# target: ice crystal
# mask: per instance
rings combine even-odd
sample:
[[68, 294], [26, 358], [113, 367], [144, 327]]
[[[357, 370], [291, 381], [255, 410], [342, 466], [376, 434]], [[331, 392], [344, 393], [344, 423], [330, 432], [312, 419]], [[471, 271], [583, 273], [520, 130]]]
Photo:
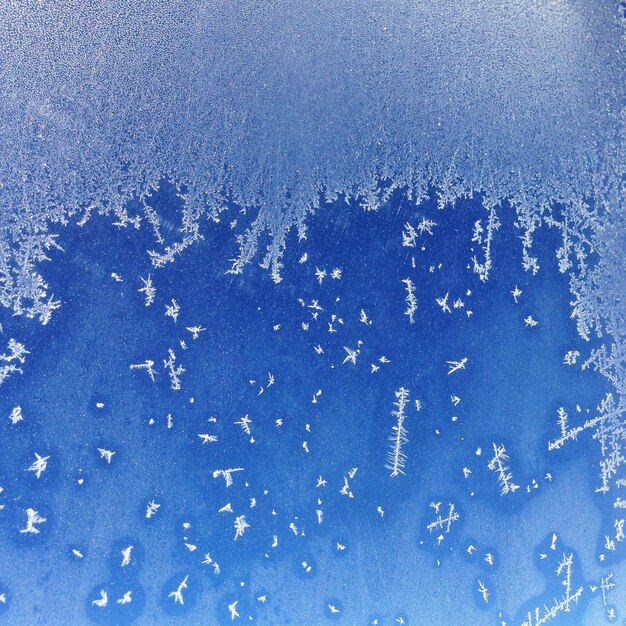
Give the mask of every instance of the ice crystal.
[[390, 446], [387, 456], [387, 463], [385, 467], [391, 471], [390, 477], [395, 477], [401, 474], [405, 474], [404, 469], [406, 461], [406, 455], [403, 450], [403, 446], [408, 442], [407, 433], [404, 423], [406, 418], [405, 410], [409, 400], [409, 391], [402, 387], [394, 393], [397, 399], [394, 403], [395, 410], [391, 414], [396, 418], [396, 422], [392, 428], [392, 433], [389, 438]]
[[497, 473], [501, 496], [509, 493], [513, 493], [520, 487], [512, 481], [513, 476], [506, 463], [509, 459], [504, 446], [493, 443], [493, 447], [494, 455], [488, 463], [488, 469]]
[[563, 578], [562, 584], [565, 588], [563, 595], [559, 600], [555, 599], [553, 603], [549, 606], [545, 606], [543, 610], [538, 607], [532, 612], [528, 613], [522, 626], [541, 626], [558, 617], [558, 613], [569, 613], [577, 604], [584, 591], [584, 587], [580, 586], [574, 589], [572, 582], [573, 561], [574, 559], [572, 552], [568, 555], [564, 554], [556, 570], [556, 575]]

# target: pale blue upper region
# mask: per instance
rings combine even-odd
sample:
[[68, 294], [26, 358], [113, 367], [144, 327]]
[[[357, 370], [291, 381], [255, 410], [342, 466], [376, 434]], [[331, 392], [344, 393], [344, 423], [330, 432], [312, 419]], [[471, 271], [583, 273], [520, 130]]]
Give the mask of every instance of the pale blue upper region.
[[[232, 267], [236, 272], [257, 255], [278, 279], [286, 232], [319, 206], [321, 197], [356, 196], [366, 209], [384, 206], [390, 189], [399, 187], [419, 202], [432, 184], [439, 191], [441, 206], [465, 194], [482, 191], [491, 203], [509, 199], [518, 211], [522, 228], [531, 233], [558, 201], [567, 208], [558, 218], [566, 237], [584, 239], [585, 255], [597, 250], [604, 259], [620, 255], [624, 150], [622, 116], [624, 99], [623, 22], [617, 2], [494, 3], [490, 2], [326, 2], [118, 2], [6, 3], [0, 9], [0, 302], [15, 312], [47, 319], [49, 290], [38, 268], [55, 241], [48, 235], [50, 222], [81, 221], [95, 211], [112, 213], [123, 226], [149, 225], [156, 231], [157, 265], [173, 259], [203, 232], [203, 215], [217, 219], [227, 207], [248, 208], [246, 216], [237, 215], [240, 252]], [[165, 179], [181, 188], [180, 214], [164, 214], [150, 205], [150, 192]], [[616, 278], [612, 261], [600, 281], [613, 286]], [[575, 204], [583, 197], [591, 203], [591, 213]], [[592, 294], [584, 307], [594, 309]], [[587, 291], [595, 287], [584, 277]]]

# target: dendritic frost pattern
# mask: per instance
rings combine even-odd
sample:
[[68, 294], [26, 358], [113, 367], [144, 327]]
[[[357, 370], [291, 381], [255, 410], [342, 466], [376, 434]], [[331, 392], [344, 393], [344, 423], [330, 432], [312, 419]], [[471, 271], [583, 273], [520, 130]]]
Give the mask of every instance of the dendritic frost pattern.
[[406, 417], [405, 411], [409, 400], [409, 391], [403, 387], [394, 393], [397, 399], [394, 403], [394, 410], [392, 414], [396, 422], [392, 428], [392, 433], [389, 438], [390, 443], [387, 458], [387, 464], [385, 467], [391, 471], [390, 477], [394, 477], [405, 473], [406, 455], [403, 450], [403, 446], [408, 442], [407, 431], [404, 425]]
[[[507, 198], [517, 209], [524, 232], [525, 265], [534, 272], [538, 262], [531, 254], [532, 234], [558, 200], [568, 216], [551, 220], [563, 230], [562, 268], [567, 268], [571, 251], [580, 259], [585, 241], [594, 245], [596, 227], [579, 207], [583, 197], [594, 198], [594, 212], [612, 214], [619, 210], [619, 182], [623, 161], [620, 144], [621, 82], [620, 78], [621, 26], [610, 6], [579, 2], [542, 5], [472, 1], [460, 8], [453, 1], [438, 3], [437, 11], [411, 2], [312, 5], [299, 3], [220, 4], [191, 1], [84, 3], [75, 0], [59, 5], [4, 4], [0, 9], [3, 96], [0, 100], [0, 302], [14, 311], [45, 320], [58, 305], [37, 268], [57, 245], [54, 225], [84, 224], [92, 213], [111, 214], [119, 228], [150, 228], [156, 243], [150, 253], [155, 269], [171, 261], [202, 236], [201, 220], [218, 220], [233, 203], [242, 211], [231, 220], [240, 250], [231, 267], [237, 273], [260, 252], [260, 261], [278, 281], [287, 234], [294, 225], [304, 237], [306, 216], [339, 197], [356, 198], [366, 210], [378, 210], [398, 189], [419, 204], [434, 184], [440, 208], [476, 192], [484, 194], [488, 217], [474, 229], [485, 258], [474, 257], [475, 269], [485, 280], [490, 270], [492, 237], [498, 227], [497, 206]], [[181, 208], [177, 225], [151, 205], [152, 193], [166, 179], [176, 187]], [[581, 285], [579, 318], [592, 303]]]

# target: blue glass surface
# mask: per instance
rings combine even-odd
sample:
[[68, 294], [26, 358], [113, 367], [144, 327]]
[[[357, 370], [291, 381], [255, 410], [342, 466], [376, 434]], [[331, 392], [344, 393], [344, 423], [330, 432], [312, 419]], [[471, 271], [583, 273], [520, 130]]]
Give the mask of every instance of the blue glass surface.
[[[220, 224], [176, 262], [154, 274], [142, 250], [151, 243], [97, 220], [66, 233], [48, 271], [63, 307], [44, 328], [16, 318], [6, 324], [28, 344], [31, 354], [23, 375], [9, 380], [1, 400], [3, 515], [2, 584], [10, 599], [6, 609], [10, 623], [177, 623], [229, 623], [231, 604], [241, 619], [270, 624], [322, 624], [336, 618], [350, 624], [419, 624], [522, 623], [529, 611], [560, 598], [563, 588], [554, 571], [563, 554], [574, 554], [572, 586], [585, 585], [584, 599], [557, 623], [598, 623], [604, 607], [586, 587], [607, 573], [597, 558], [614, 518], [609, 499], [597, 494], [599, 445], [585, 432], [560, 450], [548, 451], [548, 442], [558, 439], [557, 408], [564, 407], [573, 425], [583, 424], [609, 389], [604, 377], [563, 363], [567, 350], [588, 351], [567, 316], [570, 294], [556, 267], [549, 230], [535, 242], [544, 266], [536, 277], [522, 271], [517, 235], [506, 212], [489, 282], [482, 282], [471, 269], [472, 243], [467, 234], [483, 209], [477, 200], [441, 211], [431, 202], [417, 209], [396, 197], [388, 211], [366, 215], [358, 206], [328, 207], [313, 221], [306, 242], [291, 241], [287, 252], [288, 278], [276, 286], [262, 270], [253, 268], [242, 277], [225, 274], [224, 249], [232, 245], [230, 227]], [[394, 433], [396, 390], [407, 389], [403, 472], [391, 478], [387, 456]], [[495, 445], [505, 446], [515, 491], [502, 495], [497, 471], [489, 468]], [[436, 223], [410, 247], [401, 246], [403, 228], [424, 218]], [[172, 390], [163, 362], [171, 347], [183, 369], [180, 390]], [[405, 313], [406, 277], [414, 283], [417, 302], [413, 325]], [[145, 307], [140, 278], [151, 274], [157, 291], [153, 305]], [[24, 533], [27, 507], [45, 517], [38, 534]], [[427, 530], [440, 511], [445, 519], [451, 502], [459, 517], [449, 526]], [[40, 477], [28, 469], [36, 453], [50, 457]], [[176, 321], [164, 314], [173, 297], [181, 308]], [[234, 519], [242, 514], [249, 526], [235, 539]], [[145, 370], [129, 367], [154, 360], [155, 382]], [[213, 471], [234, 468], [231, 487]], [[18, 404], [25, 419], [13, 425], [7, 417]], [[182, 605], [169, 596], [185, 580]], [[449, 362], [465, 358], [468, 364], [451, 374]], [[123, 549], [132, 546], [130, 563], [122, 567]], [[107, 593], [107, 606], [96, 605], [102, 589]], [[240, 424], [243, 415], [251, 420], [249, 435]], [[115, 452], [109, 464], [98, 449]], [[539, 324], [530, 328], [524, 321], [530, 314]], [[203, 327], [194, 341], [188, 327]], [[448, 294], [449, 311], [437, 303]], [[147, 519], [149, 502], [160, 505]], [[130, 591], [133, 602], [117, 604]], [[352, 364], [346, 347], [358, 353]], [[198, 435], [215, 435], [207, 444]], [[488, 588], [487, 603], [478, 585]]]

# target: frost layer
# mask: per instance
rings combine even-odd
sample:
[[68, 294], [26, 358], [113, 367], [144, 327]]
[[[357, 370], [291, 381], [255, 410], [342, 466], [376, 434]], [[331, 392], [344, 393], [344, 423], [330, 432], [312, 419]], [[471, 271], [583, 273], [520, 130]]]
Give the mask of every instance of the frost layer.
[[[505, 200], [516, 208], [524, 237], [524, 266], [535, 272], [539, 262], [531, 255], [532, 233], [544, 221], [562, 230], [561, 270], [571, 272], [576, 315], [582, 336], [603, 331], [624, 339], [624, 313], [615, 313], [615, 297], [623, 301], [624, 213], [620, 189], [623, 179], [623, 21], [618, 3], [584, 1], [537, 3], [468, 1], [464, 2], [298, 2], [114, 1], [95, 3], [72, 0], [63, 3], [13, 2], [0, 5], [0, 302], [14, 312], [47, 321], [56, 306], [38, 266], [56, 244], [54, 223], [83, 222], [94, 212], [114, 215], [118, 226], [150, 226], [155, 232], [154, 266], [164, 265], [202, 234], [202, 222], [234, 207], [246, 211], [238, 226], [240, 252], [231, 267], [237, 273], [265, 247], [259, 258], [278, 281], [286, 233], [295, 225], [304, 236], [306, 215], [336, 197], [356, 198], [366, 209], [378, 209], [396, 187], [418, 203], [435, 187], [442, 207], [464, 195], [482, 193], [488, 213], [474, 235], [483, 244], [484, 258], [475, 260], [475, 270], [486, 279], [491, 266], [490, 247], [500, 204]], [[166, 179], [177, 187], [181, 199], [180, 222], [174, 226], [150, 205], [151, 193]], [[623, 368], [624, 347], [612, 347], [598, 367]], [[594, 251], [600, 260], [590, 270], [587, 259]]]

